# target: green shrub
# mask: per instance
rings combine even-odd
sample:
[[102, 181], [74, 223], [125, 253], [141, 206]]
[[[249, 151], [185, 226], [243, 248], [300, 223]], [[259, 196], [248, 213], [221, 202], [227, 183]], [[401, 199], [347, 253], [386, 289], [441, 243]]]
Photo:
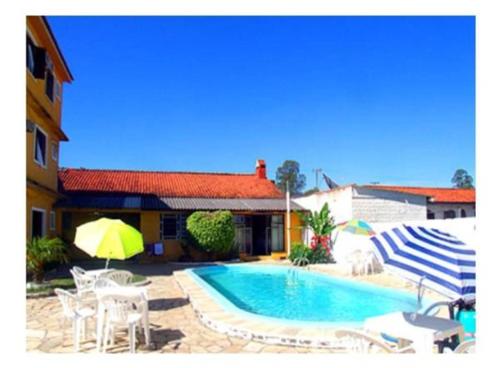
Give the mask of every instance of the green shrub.
[[191, 214], [187, 220], [187, 229], [189, 236], [189, 241], [201, 249], [217, 257], [224, 257], [233, 251], [235, 234], [235, 229], [233, 221], [233, 217], [230, 211], [223, 211], [207, 212], [199, 211]]
[[26, 264], [27, 272], [32, 275], [34, 280], [38, 282], [43, 281], [46, 264], [50, 262], [67, 262], [67, 247], [61, 239], [55, 238], [50, 239], [46, 237], [38, 238], [40, 237], [36, 237], [26, 243]]
[[314, 264], [315, 263], [327, 263], [331, 261], [331, 256], [330, 252], [327, 247], [321, 246], [323, 245], [318, 245], [311, 249], [310, 260], [309, 258], [310, 263]]
[[302, 243], [293, 243], [291, 249], [290, 254], [288, 258], [292, 263], [297, 259], [301, 258], [305, 258], [309, 260], [310, 261], [312, 250], [311, 248], [310, 248], [306, 245]]
[[331, 258], [329, 250], [321, 245], [309, 247], [308, 245], [301, 243], [294, 243], [291, 248], [289, 259], [292, 263], [297, 259], [302, 258], [306, 258], [310, 264], [319, 263], [326, 263], [332, 260]]

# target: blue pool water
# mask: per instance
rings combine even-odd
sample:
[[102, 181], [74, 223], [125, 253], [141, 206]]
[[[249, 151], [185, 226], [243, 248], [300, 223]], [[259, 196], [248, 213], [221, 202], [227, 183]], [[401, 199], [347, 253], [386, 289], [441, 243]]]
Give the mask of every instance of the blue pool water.
[[288, 321], [307, 322], [340, 323], [351, 325], [357, 325], [363, 322], [365, 318], [396, 311], [405, 311], [412, 312], [418, 309], [415, 295], [369, 284], [328, 276], [315, 272], [275, 266], [231, 265], [196, 268], [189, 271], [194, 277], [223, 307], [255, 315]]

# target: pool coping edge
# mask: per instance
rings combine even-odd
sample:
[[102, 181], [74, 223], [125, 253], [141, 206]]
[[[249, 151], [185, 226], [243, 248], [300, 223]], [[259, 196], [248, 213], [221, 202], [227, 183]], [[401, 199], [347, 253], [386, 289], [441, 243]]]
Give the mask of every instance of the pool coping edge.
[[202, 324], [215, 331], [231, 336], [273, 345], [277, 345], [318, 348], [339, 349], [339, 353], [346, 350], [345, 342], [336, 337], [336, 331], [341, 328], [331, 327], [313, 328], [294, 326], [283, 324], [268, 323], [251, 319], [224, 309], [214, 301], [204, 288], [197, 284], [188, 271], [182, 270], [173, 273], [175, 279], [184, 294], [188, 299], [195, 313]]

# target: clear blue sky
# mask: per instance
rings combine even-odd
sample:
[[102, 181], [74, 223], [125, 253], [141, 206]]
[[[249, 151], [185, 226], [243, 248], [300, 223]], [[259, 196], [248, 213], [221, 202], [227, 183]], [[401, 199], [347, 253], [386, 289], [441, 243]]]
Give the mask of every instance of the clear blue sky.
[[298, 160], [307, 179], [307, 188], [314, 186], [313, 168], [321, 168], [339, 184], [376, 182], [406, 185], [448, 186], [455, 169], [464, 168], [475, 177], [475, 21], [472, 17], [107, 17], [48, 17], [49, 21], [75, 79], [64, 91], [63, 128], [71, 140], [61, 145], [61, 166], [73, 167], [190, 171], [251, 172], [258, 157], [267, 160], [268, 176], [274, 179], [276, 168], [286, 159]]

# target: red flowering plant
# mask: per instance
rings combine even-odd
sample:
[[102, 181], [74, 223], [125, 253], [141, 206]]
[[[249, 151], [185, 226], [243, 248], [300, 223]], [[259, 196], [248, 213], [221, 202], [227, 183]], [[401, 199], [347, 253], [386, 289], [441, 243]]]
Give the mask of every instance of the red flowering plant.
[[331, 234], [335, 227], [333, 219], [330, 215], [330, 211], [326, 202], [318, 213], [315, 211], [306, 215], [300, 214], [302, 220], [306, 226], [312, 229], [314, 235], [312, 236], [310, 244], [310, 263], [328, 263], [331, 259], [330, 242]]

